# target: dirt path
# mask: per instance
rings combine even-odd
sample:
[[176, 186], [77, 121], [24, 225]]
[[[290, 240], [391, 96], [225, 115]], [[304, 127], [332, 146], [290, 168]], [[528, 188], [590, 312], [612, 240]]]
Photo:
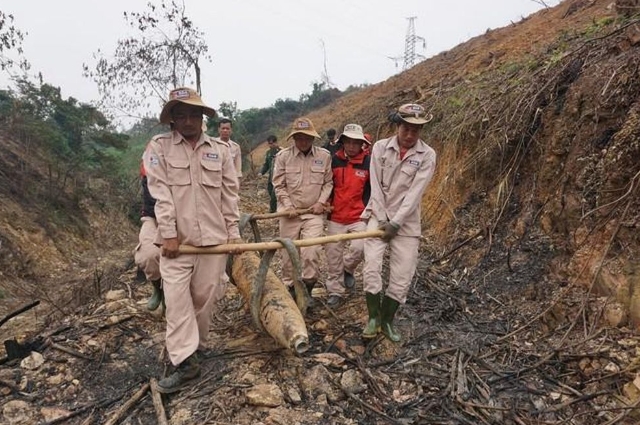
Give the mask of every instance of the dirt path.
[[[399, 311], [398, 324], [405, 338], [401, 344], [393, 344], [381, 338], [366, 345], [359, 336], [366, 318], [360, 274], [355, 292], [335, 312], [324, 305], [325, 293], [320, 288], [313, 293], [317, 301], [306, 320], [310, 337], [310, 351], [299, 357], [276, 346], [270, 338], [256, 333], [243, 300], [232, 285], [212, 320], [209, 356], [203, 360], [204, 375], [188, 390], [163, 398], [170, 424], [202, 424], [447, 423], [580, 423], [638, 423], [637, 411], [625, 409], [624, 399], [630, 395], [639, 361], [640, 340], [629, 331], [598, 327], [599, 312], [590, 308], [578, 315], [583, 296], [545, 279], [545, 266], [550, 259], [545, 239], [534, 235], [524, 244], [512, 248], [508, 258], [499, 239], [494, 240], [489, 254], [477, 269], [467, 270], [460, 265], [468, 249], [488, 248], [486, 241], [477, 240], [450, 256], [436, 262], [427, 243], [423, 247], [420, 265], [408, 303]], [[163, 354], [164, 325], [162, 316], [144, 310], [150, 287], [136, 281], [134, 269], [128, 269], [111, 284], [112, 291], [46, 328], [39, 341], [44, 363], [31, 371], [13, 362], [0, 367], [0, 391], [3, 395], [2, 423], [58, 423], [73, 424], [104, 423], [151, 378], [161, 376], [168, 363]], [[157, 423], [151, 397], [147, 394], [123, 415], [122, 424]], [[265, 212], [266, 193], [261, 182], [249, 181], [243, 185], [243, 211]], [[260, 223], [265, 239], [276, 233], [275, 223]]]

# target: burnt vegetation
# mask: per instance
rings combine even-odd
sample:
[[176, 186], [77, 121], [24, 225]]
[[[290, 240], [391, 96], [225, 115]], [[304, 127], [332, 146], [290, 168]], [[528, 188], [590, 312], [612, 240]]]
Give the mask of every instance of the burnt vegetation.
[[[315, 293], [317, 305], [307, 318], [311, 348], [303, 356], [294, 356], [257, 331], [239, 293], [232, 287], [213, 318], [211, 350], [203, 361], [204, 376], [187, 391], [165, 398], [161, 404], [173, 424], [206, 423], [542, 424], [634, 424], [639, 422], [640, 314], [639, 222], [640, 146], [640, 21], [637, 1], [618, 1], [612, 9], [605, 0], [574, 0], [544, 10], [506, 28], [492, 30], [380, 84], [346, 93], [309, 114], [319, 128], [338, 127], [355, 120], [380, 139], [392, 131], [385, 118], [389, 108], [405, 102], [424, 103], [435, 116], [422, 137], [436, 149], [439, 157], [437, 173], [423, 201], [424, 241], [412, 291], [396, 320], [404, 341], [397, 345], [380, 338], [365, 344], [360, 336], [366, 313], [360, 281], [355, 292], [335, 311], [324, 305], [322, 291]], [[23, 342], [47, 357], [43, 367], [30, 370], [9, 359], [0, 369], [0, 391], [13, 404], [34, 413], [26, 419], [48, 423], [162, 423], [147, 384], [164, 370], [163, 319], [149, 314], [139, 305], [151, 289], [136, 282], [132, 268], [93, 266], [90, 275], [76, 278], [84, 287], [81, 302], [70, 305]], [[34, 148], [39, 167], [25, 162], [20, 138], [3, 138], [0, 173], [2, 194], [31, 209], [28, 192], [50, 188], [33, 188], [33, 179], [45, 178], [49, 157], [43, 147]], [[248, 178], [243, 182], [241, 211], [259, 213], [267, 210], [263, 183]], [[13, 255], [22, 265], [33, 254], [0, 226], [0, 265], [9, 267]], [[99, 115], [52, 92], [61, 106], [80, 108], [82, 124], [93, 118], [92, 131], [100, 129]], [[51, 174], [58, 203], [67, 198], [72, 179], [63, 184], [66, 167]], [[102, 171], [94, 150], [87, 151], [93, 167], [73, 170], [73, 176]], [[35, 279], [33, 268], [15, 266], [15, 275]], [[284, 135], [287, 126], [275, 120], [269, 129]], [[264, 224], [263, 234], [275, 236], [276, 224]], [[4, 93], [0, 105], [15, 101], [17, 94]], [[296, 111], [297, 106], [279, 102], [274, 107]], [[117, 134], [100, 141], [119, 141]], [[74, 159], [63, 155], [60, 165]]]

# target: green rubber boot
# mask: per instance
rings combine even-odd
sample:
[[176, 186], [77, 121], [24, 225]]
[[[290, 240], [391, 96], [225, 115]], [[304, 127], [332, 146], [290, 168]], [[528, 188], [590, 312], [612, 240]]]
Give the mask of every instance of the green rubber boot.
[[362, 337], [368, 339], [375, 338], [377, 334], [380, 330], [380, 325], [381, 321], [380, 316], [380, 293], [373, 294], [366, 291], [365, 295], [369, 318], [367, 324], [364, 329], [362, 333]]
[[151, 281], [153, 288], [153, 292], [147, 303], [147, 309], [151, 311], [156, 310], [163, 301], [164, 301], [163, 292], [161, 288], [161, 279]]
[[393, 328], [393, 323], [394, 317], [396, 313], [400, 303], [394, 299], [384, 296], [381, 307], [381, 330], [384, 335], [390, 340], [394, 342], [399, 342], [401, 339], [401, 334]]

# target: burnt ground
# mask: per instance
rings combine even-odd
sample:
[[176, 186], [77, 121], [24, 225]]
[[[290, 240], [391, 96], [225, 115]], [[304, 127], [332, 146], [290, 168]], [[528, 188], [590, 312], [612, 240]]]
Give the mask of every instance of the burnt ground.
[[[184, 392], [162, 397], [170, 424], [331, 424], [335, 423], [450, 424], [514, 424], [569, 423], [580, 424], [637, 424], [638, 412], [625, 399], [639, 366], [640, 338], [629, 330], [603, 327], [599, 302], [590, 302], [582, 309], [586, 294], [579, 288], [550, 281], [547, 272], [554, 255], [549, 239], [533, 231], [523, 242], [506, 247], [497, 234], [491, 242], [482, 235], [467, 241], [455, 251], [438, 255], [425, 239], [419, 267], [407, 304], [399, 311], [397, 323], [405, 338], [398, 345], [381, 338], [367, 343], [359, 337], [367, 315], [360, 282], [345, 303], [333, 311], [323, 303], [326, 295], [322, 289], [314, 290], [316, 305], [306, 319], [311, 349], [299, 356], [277, 346], [268, 336], [260, 335], [254, 328], [245, 303], [232, 285], [212, 319], [210, 354], [203, 361], [203, 376]], [[104, 277], [112, 291], [27, 340], [44, 356], [44, 364], [31, 371], [13, 360], [0, 368], [0, 388], [5, 398], [3, 423], [89, 424], [108, 423], [145, 384], [169, 371], [163, 351], [163, 322], [161, 314], [146, 312], [145, 303], [151, 287], [138, 279], [132, 267], [119, 275]], [[158, 424], [150, 393], [146, 393], [122, 414], [119, 424]], [[246, 181], [243, 210], [264, 211], [262, 181]], [[464, 266], [466, 251], [485, 250], [479, 265], [471, 270]], [[268, 238], [276, 232], [275, 223], [260, 222], [263, 237]]]
[[[399, 345], [380, 339], [365, 344], [359, 336], [367, 315], [360, 284], [345, 304], [333, 311], [323, 306], [323, 290], [313, 293], [319, 304], [306, 318], [311, 344], [309, 352], [297, 357], [256, 332], [241, 297], [231, 288], [212, 320], [211, 353], [204, 361], [205, 374], [191, 389], [163, 399], [170, 424], [326, 424], [332, 423], [457, 424], [634, 424], [639, 422], [640, 306], [640, 225], [639, 170], [640, 136], [640, 19], [631, 13], [621, 16], [609, 0], [569, 0], [503, 28], [491, 30], [384, 82], [350, 94], [310, 115], [319, 131], [357, 121], [380, 139], [392, 131], [385, 118], [389, 110], [404, 102], [422, 102], [435, 116], [422, 136], [438, 153], [437, 172], [423, 200], [424, 241], [418, 273], [408, 303], [398, 312], [398, 324], [405, 338]], [[136, 242], [135, 229], [127, 224], [118, 203], [89, 210], [90, 221], [58, 210], [53, 218], [29, 203], [18, 162], [20, 146], [3, 140], [0, 154], [0, 318], [37, 298], [41, 305], [1, 325], [1, 340], [13, 339], [43, 354], [42, 365], [11, 361], [0, 364], [0, 423], [157, 424], [154, 406], [145, 385], [165, 372], [162, 317], [144, 310], [151, 287], [136, 281], [129, 254]], [[266, 212], [265, 182], [254, 180], [250, 173], [243, 186], [243, 211]], [[266, 237], [273, 235], [275, 223], [261, 223]]]

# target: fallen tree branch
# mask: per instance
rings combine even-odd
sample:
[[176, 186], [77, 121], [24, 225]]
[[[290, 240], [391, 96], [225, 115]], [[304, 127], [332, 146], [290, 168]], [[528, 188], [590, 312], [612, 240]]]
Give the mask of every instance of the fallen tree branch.
[[9, 314], [1, 319], [0, 320], [0, 327], [12, 318], [17, 316], [24, 312], [25, 312], [39, 305], [41, 301], [37, 300]]
[[48, 341], [47, 344], [50, 347], [73, 356], [79, 358], [87, 360], [94, 360], [94, 358], [90, 356], [84, 354], [76, 350], [63, 346], [52, 341]]
[[168, 422], [166, 418], [166, 414], [162, 400], [161, 395], [157, 389], [157, 381], [155, 378], [151, 378], [149, 384], [152, 396], [152, 400], [155, 411], [156, 412], [157, 422], [158, 425], [168, 425]]
[[125, 402], [105, 424], [106, 425], [115, 425], [131, 407], [133, 407], [146, 393], [149, 389], [150, 385], [149, 383], [145, 383], [130, 399]]

